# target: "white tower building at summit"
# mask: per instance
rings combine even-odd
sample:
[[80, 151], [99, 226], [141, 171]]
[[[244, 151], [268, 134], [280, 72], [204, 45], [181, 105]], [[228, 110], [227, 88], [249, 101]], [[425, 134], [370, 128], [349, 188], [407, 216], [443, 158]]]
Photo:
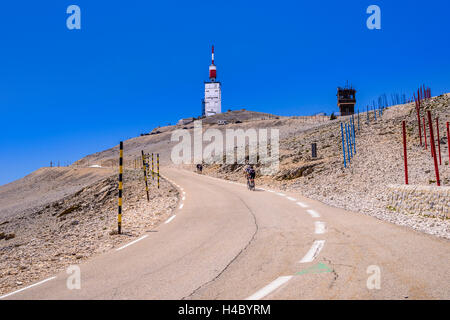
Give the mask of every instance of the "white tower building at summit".
[[221, 83], [216, 81], [216, 67], [214, 63], [214, 46], [212, 46], [212, 63], [209, 67], [209, 77], [210, 81], [205, 83], [204, 111], [204, 115], [209, 116], [221, 113]]

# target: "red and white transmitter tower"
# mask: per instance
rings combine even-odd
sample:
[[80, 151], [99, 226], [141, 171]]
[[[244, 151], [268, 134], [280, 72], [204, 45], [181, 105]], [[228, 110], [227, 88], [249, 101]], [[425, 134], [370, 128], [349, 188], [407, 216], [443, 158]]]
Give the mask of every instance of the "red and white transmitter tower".
[[221, 113], [221, 83], [216, 81], [217, 74], [216, 71], [216, 66], [214, 63], [214, 46], [212, 46], [212, 63], [209, 67], [209, 77], [210, 81], [205, 83], [204, 111], [204, 115], [209, 116]]

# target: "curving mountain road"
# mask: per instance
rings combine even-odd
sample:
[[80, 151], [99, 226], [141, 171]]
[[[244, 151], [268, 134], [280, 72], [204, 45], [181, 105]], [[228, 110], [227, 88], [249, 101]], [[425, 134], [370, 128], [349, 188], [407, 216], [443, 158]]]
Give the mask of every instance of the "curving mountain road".
[[[6, 299], [301, 299], [450, 299], [450, 274], [445, 263], [450, 261], [450, 242], [378, 220], [372, 217], [327, 206], [321, 203], [292, 194], [284, 194], [271, 190], [248, 191], [245, 186], [176, 169], [165, 168], [166, 177], [178, 186], [184, 195], [173, 216], [154, 230], [125, 246], [81, 264], [81, 289], [68, 290], [66, 282], [69, 275], [64, 272], [37, 284], [0, 297]], [[372, 284], [376, 270], [380, 271], [379, 288], [367, 289]]]

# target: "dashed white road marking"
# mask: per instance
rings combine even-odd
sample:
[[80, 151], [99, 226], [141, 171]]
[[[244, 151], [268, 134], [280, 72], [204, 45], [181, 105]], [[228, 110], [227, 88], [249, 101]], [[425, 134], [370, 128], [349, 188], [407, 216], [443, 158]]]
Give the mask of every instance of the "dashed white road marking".
[[184, 205], [183, 202], [179, 207], [179, 209], [182, 209]]
[[310, 249], [307, 253], [299, 262], [301, 263], [305, 263], [313, 261], [315, 257], [319, 254], [325, 243], [325, 240], [316, 240], [313, 244]]
[[281, 276], [275, 280], [246, 299], [247, 300], [259, 300], [263, 298], [284, 284], [289, 281], [292, 277], [293, 276]]
[[182, 200], [184, 201], [186, 197], [183, 195]]
[[54, 277], [51, 277], [36, 283], [20, 289], [10, 293], [0, 296], [0, 299], [3, 299], [7, 297], [23, 291], [25, 290], [39, 285], [54, 279], [56, 278], [56, 276], [52, 276]]
[[171, 222], [176, 216], [177, 215], [173, 215], [173, 216], [166, 220], [165, 223], [166, 224]]
[[298, 205], [304, 208], [307, 208], [309, 206], [307, 204], [300, 202], [296, 202], [297, 204]]
[[275, 193], [280, 196], [284, 196], [282, 197], [287, 196], [285, 194], [281, 193], [277, 193], [279, 192]]
[[133, 244], [146, 238], [147, 237], [149, 236], [147, 235], [145, 235], [141, 237], [123, 246], [116, 249], [116, 251], [122, 250], [123, 249]]
[[293, 201], [295, 201], [298, 200], [292, 197], [287, 197], [287, 199]]
[[325, 233], [326, 229], [326, 227], [325, 222], [315, 221], [315, 234], [321, 234]]
[[314, 218], [319, 218], [320, 216], [315, 210], [309, 209], [308, 208], [307, 213], [308, 213]]

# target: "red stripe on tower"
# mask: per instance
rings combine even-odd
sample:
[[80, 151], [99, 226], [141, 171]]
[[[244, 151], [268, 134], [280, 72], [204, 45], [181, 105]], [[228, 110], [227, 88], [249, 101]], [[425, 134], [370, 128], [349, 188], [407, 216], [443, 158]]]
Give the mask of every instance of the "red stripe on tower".
[[216, 78], [216, 67], [214, 63], [214, 46], [212, 46], [212, 63], [209, 68], [209, 77], [211, 82], [214, 82]]

